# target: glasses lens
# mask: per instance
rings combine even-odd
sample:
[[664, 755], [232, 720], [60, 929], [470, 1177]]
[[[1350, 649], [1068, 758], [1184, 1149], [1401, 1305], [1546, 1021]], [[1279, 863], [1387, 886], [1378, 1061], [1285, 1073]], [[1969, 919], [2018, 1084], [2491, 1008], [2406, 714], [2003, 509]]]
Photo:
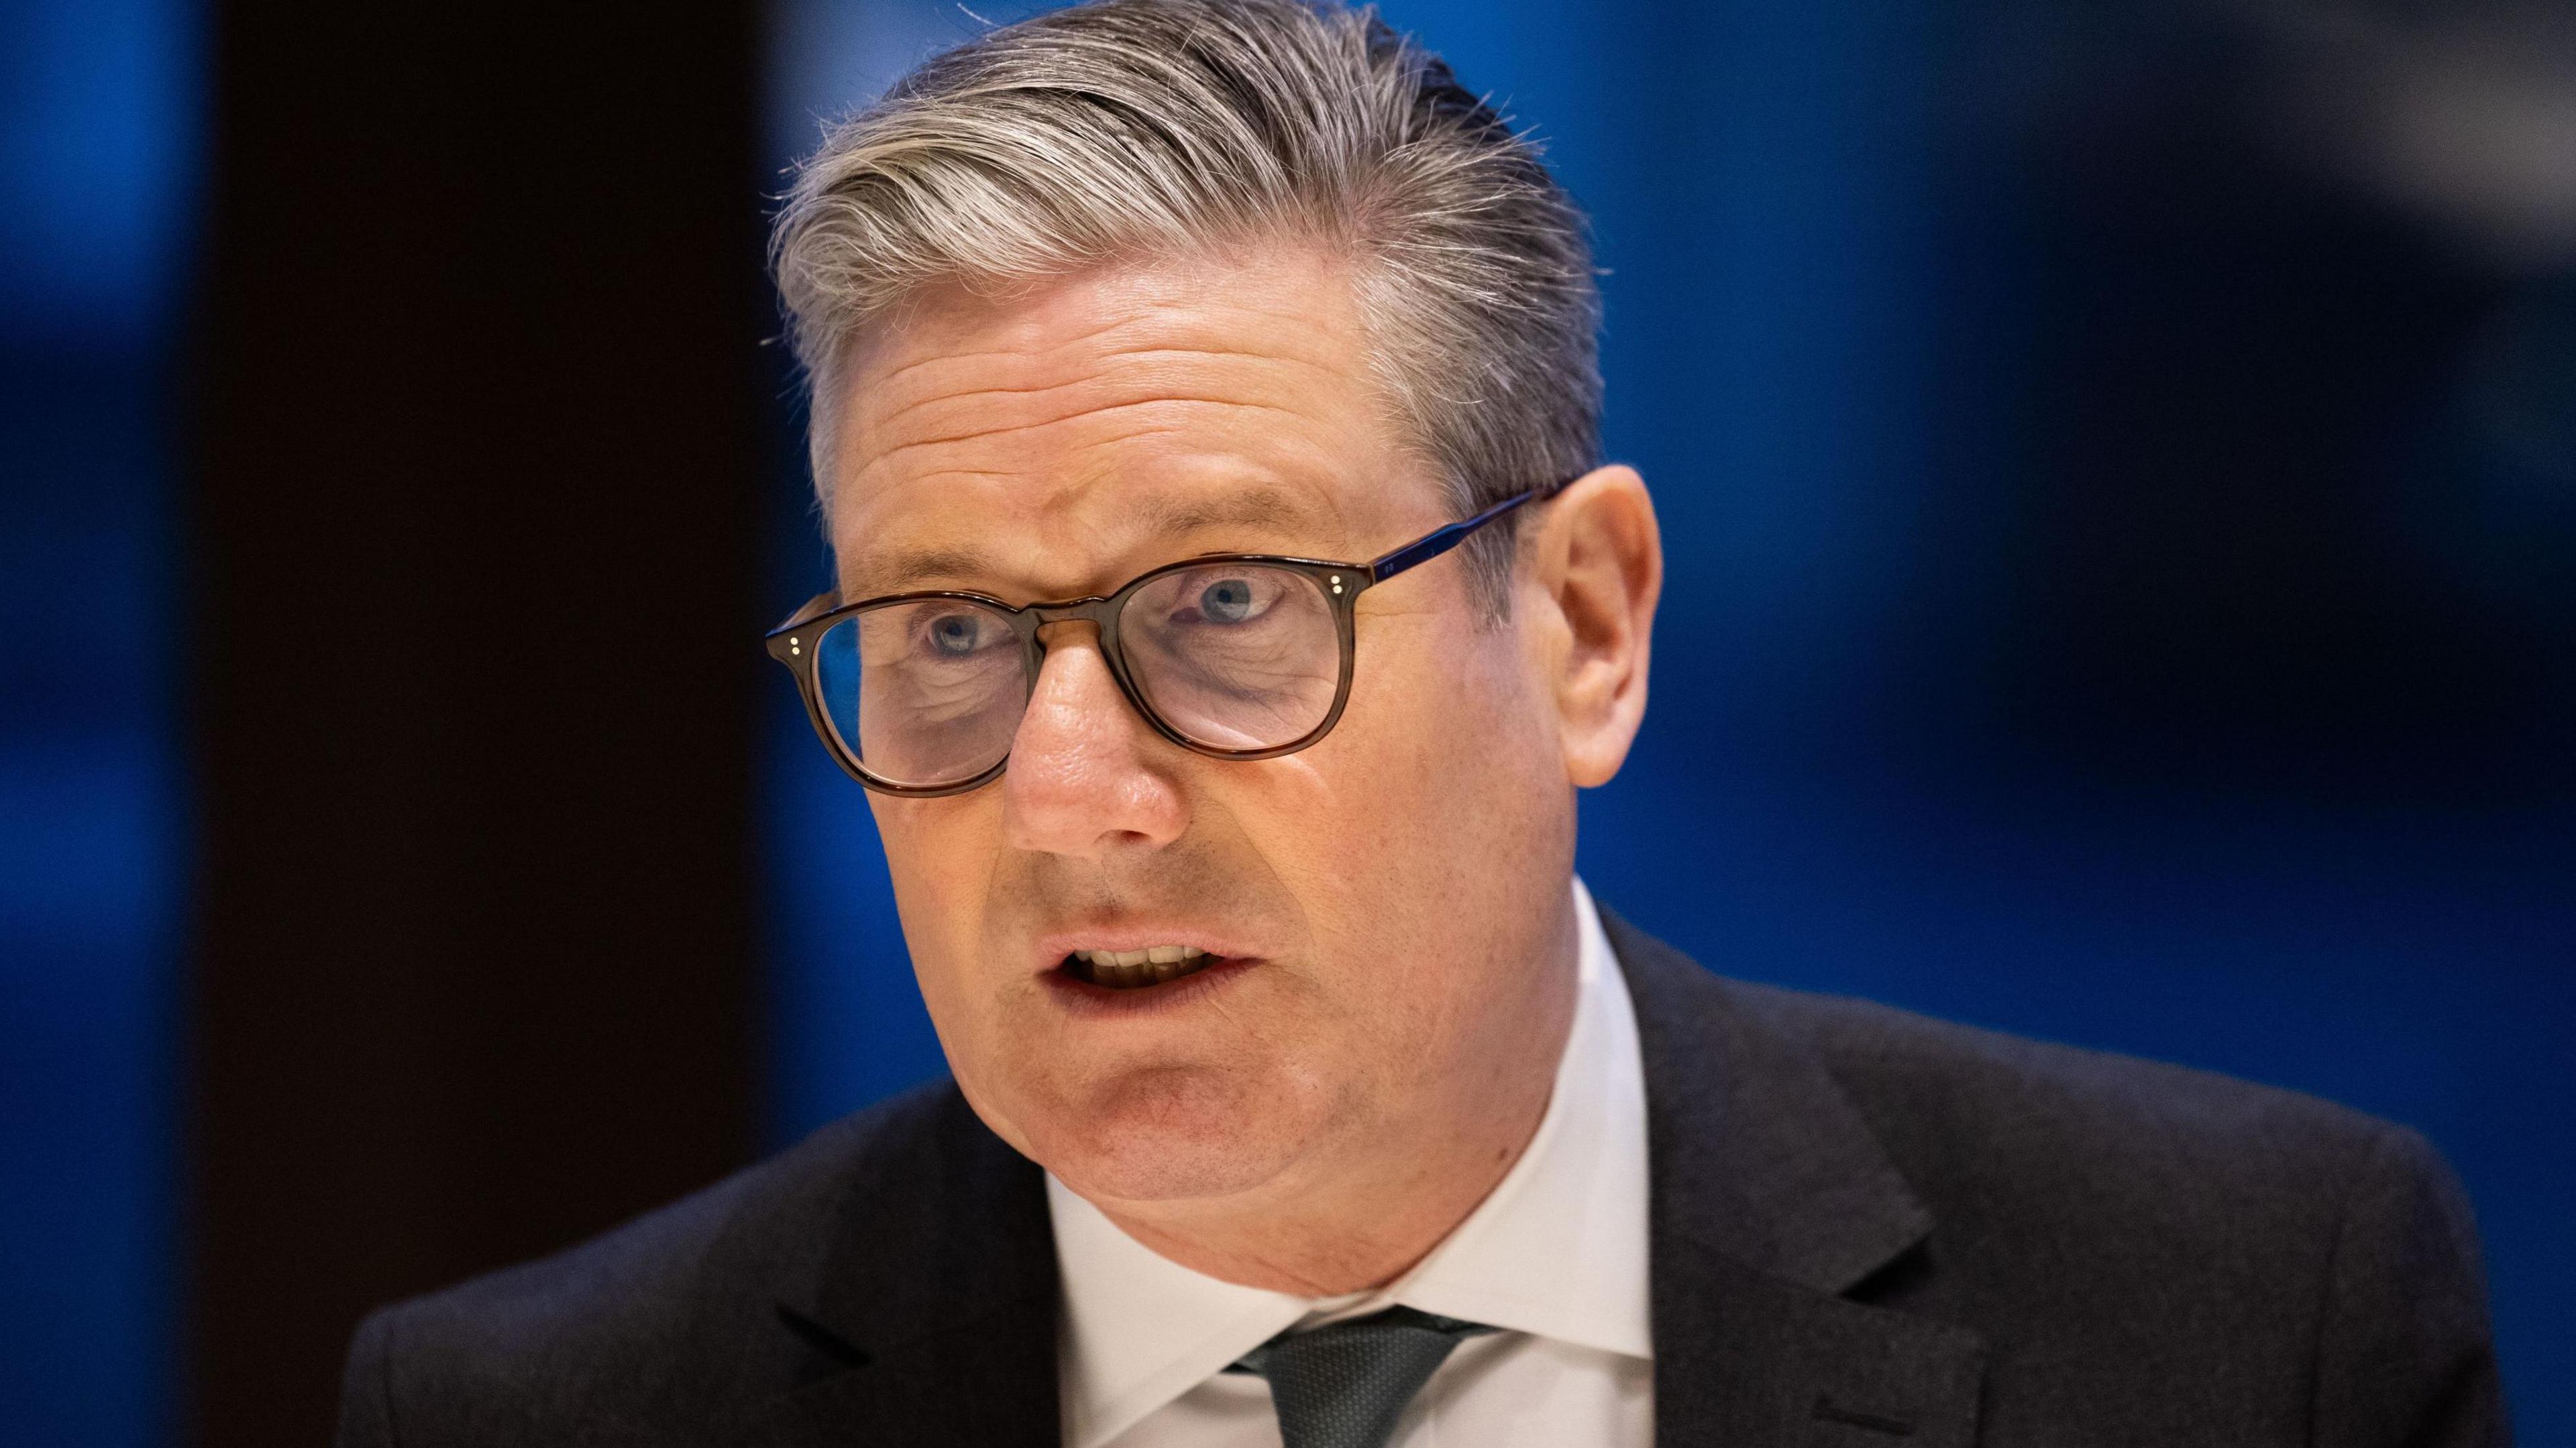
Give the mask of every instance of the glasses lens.
[[837, 622], [817, 640], [815, 676], [825, 715], [839, 743], [876, 777], [903, 786], [933, 787], [961, 782], [981, 774], [1007, 756], [1027, 701], [1028, 687], [1021, 646], [1008, 617], [993, 609], [967, 601], [934, 599], [887, 605]]
[[1159, 576], [1131, 595], [1118, 622], [1127, 665], [1139, 692], [1166, 724], [1200, 745], [1229, 750], [1269, 749], [1295, 743], [1322, 726], [1340, 686], [1341, 644], [1335, 614], [1320, 584], [1301, 572], [1262, 565], [1210, 563]]

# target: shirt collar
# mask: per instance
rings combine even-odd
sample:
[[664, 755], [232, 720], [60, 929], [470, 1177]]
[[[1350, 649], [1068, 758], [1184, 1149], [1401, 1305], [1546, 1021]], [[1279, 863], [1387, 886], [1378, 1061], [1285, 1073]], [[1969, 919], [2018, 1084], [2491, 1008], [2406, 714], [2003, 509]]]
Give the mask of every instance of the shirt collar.
[[1633, 1007], [1594, 903], [1579, 879], [1572, 883], [1579, 933], [1577, 1005], [1547, 1110], [1528, 1146], [1497, 1188], [1410, 1273], [1376, 1292], [1321, 1302], [1221, 1281], [1167, 1260], [1137, 1242], [1049, 1173], [1045, 1182], [1065, 1296], [1058, 1350], [1068, 1448], [1095, 1448], [1291, 1325], [1364, 1314], [1397, 1304], [1637, 1358], [1652, 1359], [1647, 1248], [1648, 1171], [1643, 1074]]

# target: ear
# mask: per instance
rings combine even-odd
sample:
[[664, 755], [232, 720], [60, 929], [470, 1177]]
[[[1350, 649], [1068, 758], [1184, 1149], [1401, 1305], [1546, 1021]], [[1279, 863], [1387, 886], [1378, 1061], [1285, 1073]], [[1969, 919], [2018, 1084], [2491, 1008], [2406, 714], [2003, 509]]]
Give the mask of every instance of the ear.
[[1650, 497], [1639, 475], [1627, 466], [1606, 466], [1577, 479], [1545, 507], [1535, 534], [1524, 601], [1533, 608], [1534, 641], [1558, 708], [1560, 741], [1569, 781], [1579, 787], [1598, 786], [1616, 775], [1641, 723], [1646, 703], [1651, 629], [1663, 572], [1659, 532]]

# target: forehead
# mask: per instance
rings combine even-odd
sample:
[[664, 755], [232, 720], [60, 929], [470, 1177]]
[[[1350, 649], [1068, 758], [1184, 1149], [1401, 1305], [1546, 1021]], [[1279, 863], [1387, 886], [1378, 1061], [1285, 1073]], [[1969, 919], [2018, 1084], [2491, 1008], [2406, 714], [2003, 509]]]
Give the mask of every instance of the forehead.
[[1206, 551], [1278, 551], [1348, 559], [1402, 541], [1395, 530], [1437, 512], [1435, 489], [1395, 440], [1370, 371], [1366, 336], [1346, 270], [1321, 255], [1286, 250], [1245, 259], [1166, 262], [1086, 274], [1000, 300], [955, 293], [927, 297], [854, 355], [844, 371], [826, 495], [845, 597], [946, 585], [1055, 598], [1096, 591], [1163, 561]]

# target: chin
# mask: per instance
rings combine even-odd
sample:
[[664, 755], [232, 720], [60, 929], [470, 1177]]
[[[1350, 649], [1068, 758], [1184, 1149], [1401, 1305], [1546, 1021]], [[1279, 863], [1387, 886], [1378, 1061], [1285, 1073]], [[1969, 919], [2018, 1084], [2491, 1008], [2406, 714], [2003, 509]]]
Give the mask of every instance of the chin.
[[1257, 1188], [1277, 1177], [1301, 1156], [1315, 1124], [1297, 1109], [1297, 1092], [1212, 1069], [1164, 1069], [1138, 1073], [1086, 1094], [1055, 1114], [1056, 1120], [1031, 1135], [1032, 1156], [1084, 1197], [1143, 1202], [1224, 1196]]

